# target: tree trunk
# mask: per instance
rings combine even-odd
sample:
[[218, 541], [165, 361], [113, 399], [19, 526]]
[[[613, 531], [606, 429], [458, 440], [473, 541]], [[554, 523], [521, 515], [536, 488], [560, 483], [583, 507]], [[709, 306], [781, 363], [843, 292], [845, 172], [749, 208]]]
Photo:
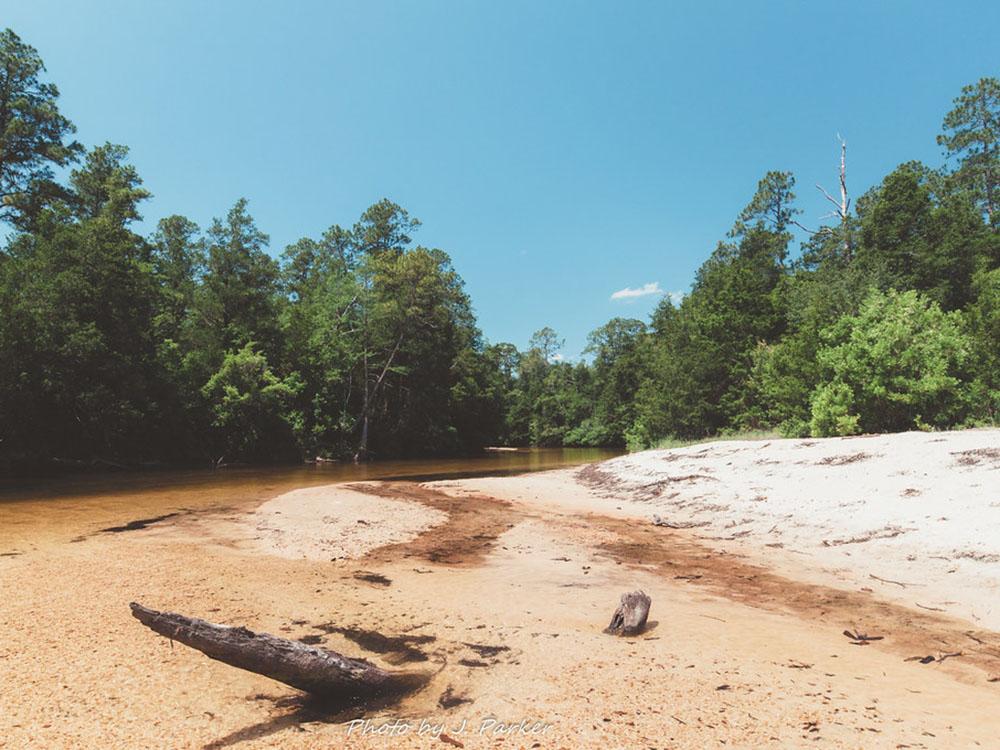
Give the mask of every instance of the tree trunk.
[[367, 351], [365, 355], [365, 387], [363, 405], [362, 433], [358, 450], [354, 457], [355, 464], [368, 460], [369, 413], [372, 401], [377, 393], [385, 378], [391, 366], [404, 338], [405, 334], [401, 333], [378, 378], [369, 391], [368, 384], [368, 364]]
[[842, 227], [844, 259], [849, 262], [852, 258], [853, 246], [850, 230], [850, 200], [848, 193], [846, 179], [846, 141], [838, 135], [841, 146], [841, 153], [839, 174], [840, 196], [839, 202], [835, 199], [820, 185], [816, 186], [823, 194], [836, 208], [835, 215], [840, 218]]
[[852, 251], [852, 247], [849, 224], [849, 206], [850, 204], [847, 192], [846, 177], [846, 141], [841, 140], [840, 183], [841, 201], [839, 212], [842, 224], [844, 255], [847, 262], [851, 262]]
[[358, 449], [354, 456], [353, 462], [357, 464], [368, 461], [368, 451], [367, 447], [368, 441], [369, 417], [367, 413], [367, 391], [365, 397], [365, 413], [362, 419], [362, 429], [360, 441]]
[[358, 449], [354, 456], [354, 463], [359, 463], [367, 461], [367, 453], [370, 391], [367, 342], [364, 342], [363, 363], [363, 395], [362, 418], [362, 430]]
[[623, 594], [618, 607], [615, 611], [609, 625], [604, 632], [608, 634], [626, 636], [639, 635], [645, 628], [651, 603], [650, 597], [640, 590]]
[[364, 660], [349, 658], [335, 652], [262, 633], [255, 633], [243, 627], [228, 627], [174, 613], [154, 611], [136, 603], [130, 603], [132, 615], [155, 632], [200, 651], [211, 658], [235, 667], [262, 675], [322, 698], [348, 699], [382, 697], [411, 691], [423, 685], [428, 679], [427, 675], [414, 672], [388, 672]]

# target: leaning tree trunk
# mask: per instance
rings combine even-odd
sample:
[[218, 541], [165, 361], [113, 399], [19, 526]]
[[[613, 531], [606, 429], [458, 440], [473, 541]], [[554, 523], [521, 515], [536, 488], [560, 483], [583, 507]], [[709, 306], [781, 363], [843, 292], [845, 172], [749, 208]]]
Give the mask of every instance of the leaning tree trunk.
[[243, 627], [228, 627], [173, 613], [156, 611], [131, 602], [132, 615], [146, 626], [158, 633], [202, 652], [211, 658], [241, 669], [260, 674], [322, 698], [344, 698], [380, 697], [406, 692], [422, 686], [429, 678], [425, 674], [413, 672], [388, 672], [364, 660], [349, 658], [335, 652], [262, 633], [255, 633]]
[[604, 632], [609, 634], [625, 636], [637, 635], [642, 632], [645, 628], [651, 603], [650, 597], [640, 590], [633, 592], [622, 594], [619, 606], [614, 613], [610, 623]]

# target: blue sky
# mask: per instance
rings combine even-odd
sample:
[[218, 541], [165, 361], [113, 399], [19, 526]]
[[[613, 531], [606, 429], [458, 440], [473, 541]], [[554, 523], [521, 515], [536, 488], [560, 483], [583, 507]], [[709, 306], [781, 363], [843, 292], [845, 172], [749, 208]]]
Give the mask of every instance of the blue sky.
[[[566, 339], [565, 356], [578, 357], [589, 331], [617, 315], [646, 318], [663, 292], [683, 291], [768, 169], [793, 170], [807, 226], [828, 211], [814, 183], [836, 187], [837, 132], [849, 141], [849, 187], [857, 196], [903, 160], [942, 161], [934, 137], [960, 86], [1000, 72], [1000, 2], [458, 2], [257, 2], [203, 1], [66, 2], [0, 0], [0, 19], [40, 51], [82, 143], [125, 143], [154, 198], [145, 208], [147, 225], [170, 213], [183, 213], [204, 226], [244, 195], [275, 254], [300, 236], [316, 236], [332, 223], [350, 225], [366, 206], [386, 195], [425, 222], [415, 240], [448, 251], [465, 280], [486, 338], [525, 346], [532, 331], [549, 324]], [[611, 296], [624, 289], [653, 291], [642, 296]]]

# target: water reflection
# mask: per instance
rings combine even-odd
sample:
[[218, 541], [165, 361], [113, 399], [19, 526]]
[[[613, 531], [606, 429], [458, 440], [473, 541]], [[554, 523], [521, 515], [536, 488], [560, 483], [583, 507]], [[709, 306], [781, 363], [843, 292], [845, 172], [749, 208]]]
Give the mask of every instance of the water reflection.
[[487, 452], [477, 457], [383, 461], [360, 465], [349, 463], [327, 463], [281, 467], [230, 468], [221, 470], [155, 471], [136, 473], [95, 474], [33, 481], [11, 481], [0, 485], [0, 551], [55, 536], [61, 539], [90, 530], [129, 522], [134, 518], [174, 512], [228, 507], [241, 508], [295, 488], [354, 481], [377, 480], [427, 480], [515, 474], [584, 464], [612, 457], [618, 452], [605, 449], [550, 448]]

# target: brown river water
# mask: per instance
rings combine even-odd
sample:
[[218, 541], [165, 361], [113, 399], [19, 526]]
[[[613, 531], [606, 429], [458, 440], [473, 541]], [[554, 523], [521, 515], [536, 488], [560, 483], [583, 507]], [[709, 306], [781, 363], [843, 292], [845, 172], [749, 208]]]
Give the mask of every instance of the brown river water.
[[433, 480], [522, 473], [568, 467], [607, 459], [620, 453], [609, 449], [536, 448], [489, 452], [477, 457], [383, 461], [357, 465], [350, 463], [329, 463], [274, 467], [255, 467], [205, 470], [126, 472], [0, 483], [0, 557], [24, 553], [51, 542], [65, 542], [95, 532], [167, 514], [246, 508], [296, 488], [347, 482], [373, 480]]

